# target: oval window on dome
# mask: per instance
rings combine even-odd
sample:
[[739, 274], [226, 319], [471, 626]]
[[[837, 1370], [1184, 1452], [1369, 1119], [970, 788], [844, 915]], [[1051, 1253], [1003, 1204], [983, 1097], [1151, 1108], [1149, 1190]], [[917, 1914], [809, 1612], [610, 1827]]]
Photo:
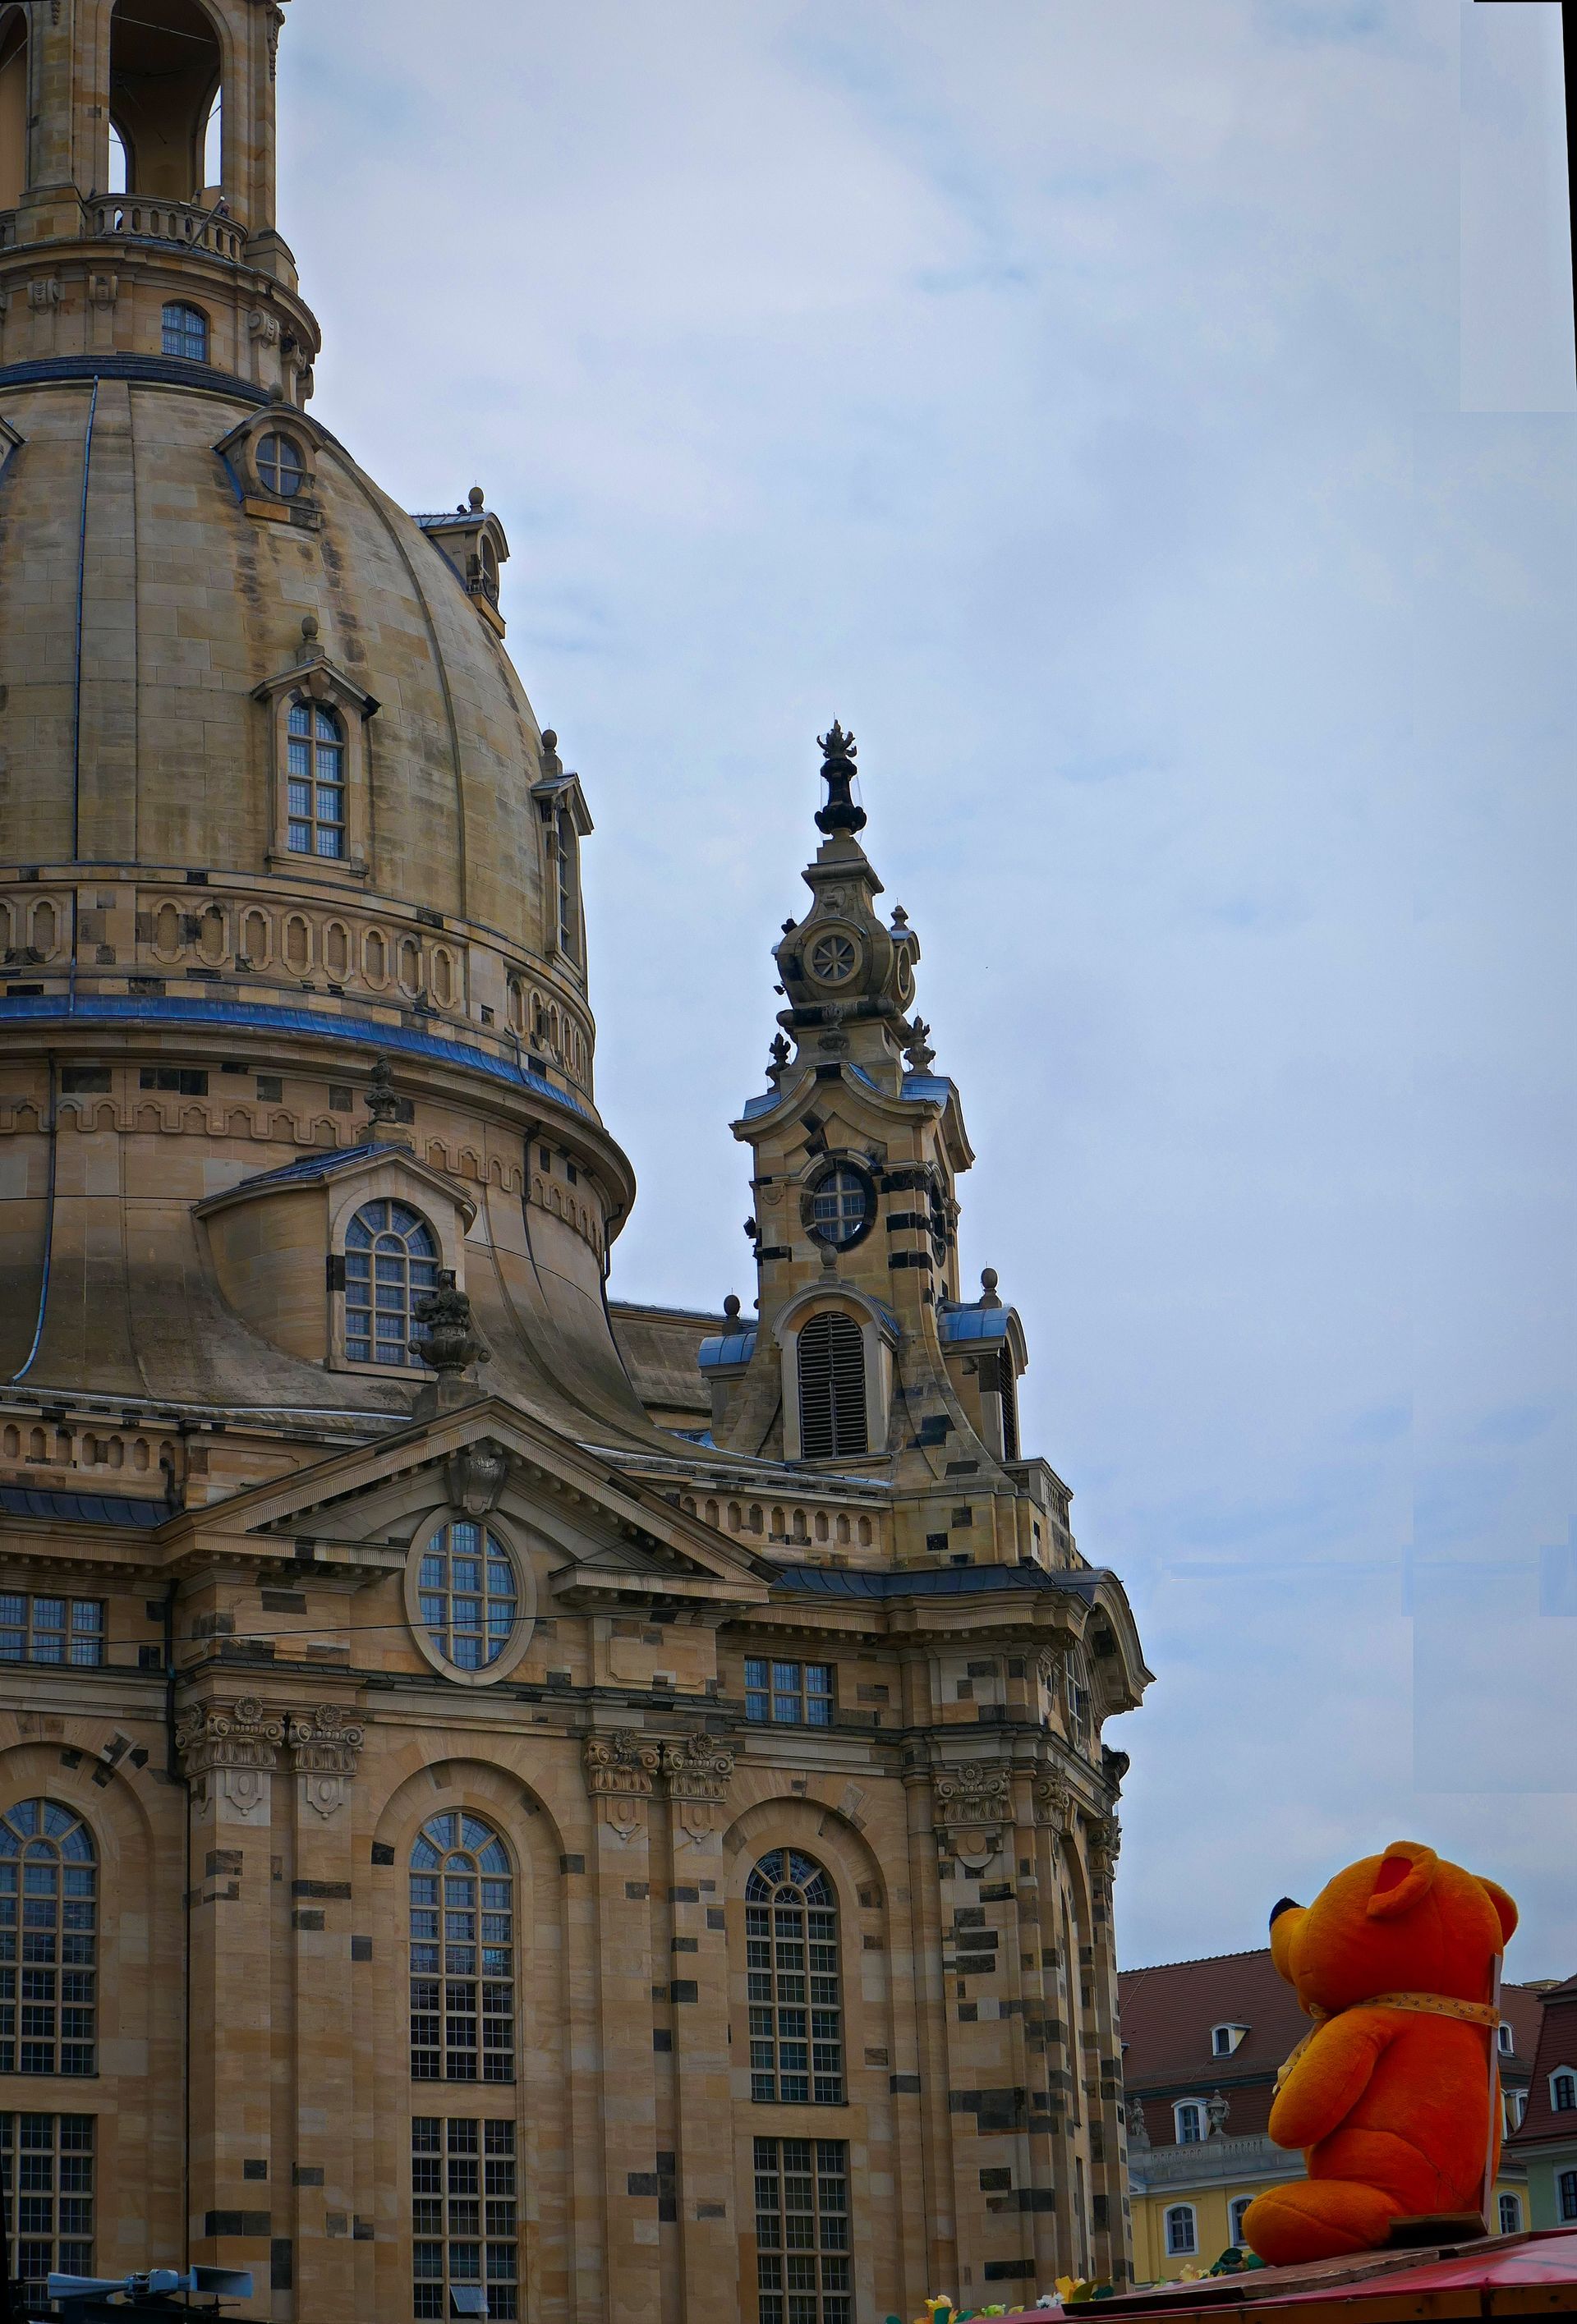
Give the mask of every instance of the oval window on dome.
[[266, 433], [258, 443], [256, 454], [257, 473], [266, 490], [282, 498], [293, 498], [302, 492], [307, 479], [307, 466], [300, 446], [291, 436], [278, 430]]
[[818, 1240], [840, 1249], [850, 1247], [865, 1234], [875, 1213], [874, 1186], [863, 1171], [845, 1161], [839, 1161], [822, 1173], [810, 1186], [805, 1202], [805, 1222], [810, 1233]]

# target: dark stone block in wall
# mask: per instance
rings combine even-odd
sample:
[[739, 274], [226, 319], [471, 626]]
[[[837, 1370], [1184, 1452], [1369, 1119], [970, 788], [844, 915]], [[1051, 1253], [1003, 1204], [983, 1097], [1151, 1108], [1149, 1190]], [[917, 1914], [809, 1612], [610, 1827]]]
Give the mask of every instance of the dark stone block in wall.
[[632, 2172], [627, 2174], [627, 2193], [632, 2197], [656, 2197], [658, 2193], [658, 2177], [656, 2172]]
[[653, 2043], [654, 2052], [660, 2054], [669, 2053], [672, 2050], [672, 2034], [669, 2029], [658, 2028], [653, 2031]]
[[1034, 2260], [1029, 2259], [986, 2261], [982, 2272], [985, 2282], [1012, 2282], [1033, 2278], [1036, 2272]]
[[[298, 1880], [291, 1883], [291, 1893], [293, 1896], [336, 1900], [349, 1900], [352, 1895], [351, 1884], [305, 1880]], [[235, 1867], [226, 1868], [240, 1869], [238, 1862]]]
[[694, 1886], [674, 1886], [669, 1888], [670, 1901], [677, 1903], [699, 1903], [699, 1888]]
[[353, 1962], [371, 1960], [374, 1957], [374, 1943], [371, 1937], [353, 1935], [351, 1941], [351, 1956]]
[[371, 1861], [375, 1866], [392, 1866], [395, 1861], [395, 1851], [392, 1845], [374, 1842], [371, 1849]]
[[271, 2230], [271, 2214], [267, 2211], [211, 2210], [205, 2214], [203, 2234], [206, 2238], [237, 2237], [268, 2237]]
[[270, 2288], [273, 2291], [290, 2291], [293, 2289], [293, 2247], [291, 2238], [281, 2238], [271, 2241], [270, 2274]]
[[893, 2094], [918, 2095], [921, 2090], [921, 2076], [918, 2073], [896, 2073], [890, 2076], [890, 2091]]
[[707, 1907], [706, 1917], [706, 1925], [709, 1931], [724, 1931], [726, 1926], [726, 1915], [724, 1907]]
[[297, 2165], [292, 2172], [292, 2183], [299, 2187], [319, 2187], [324, 2184], [325, 2175], [323, 2168], [319, 2166]]
[[990, 2167], [982, 2169], [979, 2172], [979, 2184], [982, 2190], [989, 2192], [1005, 2190], [1011, 2188], [1012, 2177], [1010, 2169], [1004, 2167]]
[[321, 1911], [298, 1910], [292, 1914], [292, 1925], [299, 1931], [323, 1931], [326, 1925], [326, 1916]]
[[243, 2163], [243, 2179], [249, 2181], [263, 2181], [268, 2178], [269, 2168], [267, 2160], [261, 2158], [245, 2158]]
[[972, 2023], [978, 2022], [979, 2015], [978, 2004], [970, 2002], [964, 2002], [957, 2005], [957, 2015], [960, 2023]]
[[650, 1893], [650, 1886], [647, 1882], [632, 1880], [625, 1883], [626, 1898], [634, 1902], [647, 1899]]
[[659, 2198], [658, 2216], [659, 2223], [670, 2223], [677, 2222], [678, 2215], [677, 2196], [667, 2195]]
[[698, 1987], [695, 1980], [674, 1980], [669, 1987], [669, 1997], [675, 2004], [685, 2003], [695, 2004], [698, 1999]]

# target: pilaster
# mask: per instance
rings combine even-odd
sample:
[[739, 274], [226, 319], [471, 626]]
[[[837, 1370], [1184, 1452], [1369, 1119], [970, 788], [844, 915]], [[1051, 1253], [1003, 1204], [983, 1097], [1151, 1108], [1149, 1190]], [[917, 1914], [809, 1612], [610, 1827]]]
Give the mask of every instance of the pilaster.
[[739, 2311], [739, 2222], [733, 2216], [735, 2159], [730, 2062], [729, 1969], [724, 1923], [722, 1833], [735, 1753], [710, 1738], [696, 1736], [663, 1744], [664, 1862], [670, 1907], [669, 2015], [672, 2030], [673, 2116], [676, 2130], [674, 2191], [682, 2305], [678, 2315], [664, 2324], [733, 2324]]
[[587, 2063], [596, 2084], [592, 2105], [576, 2108], [582, 2139], [596, 2125], [602, 2152], [596, 2157], [576, 2151], [576, 2179], [595, 2170], [601, 2182], [604, 2274], [601, 2285], [579, 2282], [580, 2313], [587, 2320], [616, 2316], [631, 2324], [661, 2324], [659, 2291], [659, 2208], [656, 2092], [652, 2032], [654, 1986], [659, 1971], [652, 1956], [650, 1898], [651, 1876], [650, 1815], [662, 1753], [659, 1741], [639, 1731], [622, 1729], [586, 1737], [582, 1762], [592, 1813], [592, 1853], [586, 1867], [592, 1887], [597, 1978], [597, 2056]]

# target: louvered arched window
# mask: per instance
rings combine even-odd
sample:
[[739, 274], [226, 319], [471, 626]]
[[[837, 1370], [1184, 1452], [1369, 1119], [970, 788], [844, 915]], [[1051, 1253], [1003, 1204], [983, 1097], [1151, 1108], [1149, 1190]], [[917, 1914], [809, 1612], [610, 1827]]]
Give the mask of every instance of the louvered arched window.
[[446, 1812], [430, 1818], [415, 1842], [410, 1863], [410, 2052], [412, 2078], [420, 2080], [510, 2082], [514, 2079], [514, 1963], [512, 1872], [503, 1841], [482, 1819], [462, 1812]]
[[801, 1457], [809, 1461], [864, 1453], [869, 1448], [865, 1386], [864, 1339], [861, 1328], [851, 1317], [835, 1312], [814, 1315], [799, 1331], [797, 1347]]

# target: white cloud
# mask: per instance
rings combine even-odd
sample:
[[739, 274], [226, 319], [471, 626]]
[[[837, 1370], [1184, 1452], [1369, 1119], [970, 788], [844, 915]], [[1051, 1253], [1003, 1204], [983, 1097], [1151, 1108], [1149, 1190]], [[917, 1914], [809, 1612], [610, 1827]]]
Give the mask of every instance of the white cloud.
[[[1258, 1942], [1269, 1902], [1402, 1832], [1459, 1849], [1523, 1896], [1522, 1975], [1572, 1968], [1571, 1801], [1544, 1788], [1572, 1738], [1545, 1718], [1570, 1618], [1500, 1602], [1493, 1652], [1448, 1665], [1473, 1721], [1526, 1760], [1527, 1795], [1480, 1792], [1416, 1712], [1409, 1559], [1535, 1559], [1572, 1517], [1572, 399], [1541, 416], [1463, 411], [1458, 13], [1417, 0], [1048, 0], [633, 7], [299, 0], [281, 50], [287, 231], [327, 327], [318, 411], [409, 506], [439, 505], [481, 477], [511, 532], [510, 642], [536, 703], [585, 775], [600, 828], [587, 850], [602, 1104], [643, 1181], [614, 1273], [627, 1296], [748, 1299], [745, 1170], [725, 1127], [759, 1081], [775, 1007], [769, 949], [810, 847], [816, 733], [835, 713], [860, 733], [872, 858], [923, 938], [922, 1004], [963, 1093], [981, 1162], [964, 1189], [968, 1266], [996, 1264], [1031, 1333], [1026, 1434], [1077, 1487], [1082, 1545], [1130, 1582], [1158, 1686], [1111, 1738], [1133, 1753], [1120, 1909], [1130, 1959]], [[1475, 154], [1552, 117], [1512, 41]], [[1536, 350], [1571, 337], [1554, 273], [1521, 267], [1517, 313]], [[1506, 208], [1469, 224], [1491, 256], [1511, 228]]]

